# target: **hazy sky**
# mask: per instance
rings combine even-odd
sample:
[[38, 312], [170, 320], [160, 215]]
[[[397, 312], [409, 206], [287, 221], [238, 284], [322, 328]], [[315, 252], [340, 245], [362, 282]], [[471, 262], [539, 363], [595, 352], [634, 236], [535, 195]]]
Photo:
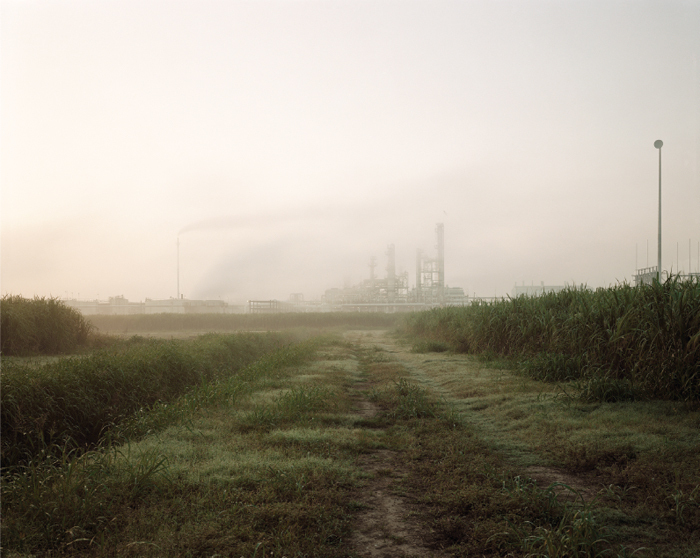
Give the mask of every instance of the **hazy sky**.
[[635, 268], [657, 263], [658, 154], [653, 141], [663, 139], [663, 268], [697, 271], [700, 236], [700, 1], [360, 1], [1, 0], [0, 27], [2, 293], [90, 298], [122, 295], [134, 300], [176, 296], [176, 242], [180, 238], [180, 287], [186, 297], [243, 301], [250, 298], [320, 297], [327, 288], [356, 283], [369, 276], [369, 258], [377, 256], [379, 277], [385, 277], [387, 244], [396, 244], [397, 269], [407, 270], [413, 287], [416, 248], [434, 255], [436, 222], [445, 223], [446, 282], [482, 296], [509, 294], [515, 283], [607, 285], [632, 278]]

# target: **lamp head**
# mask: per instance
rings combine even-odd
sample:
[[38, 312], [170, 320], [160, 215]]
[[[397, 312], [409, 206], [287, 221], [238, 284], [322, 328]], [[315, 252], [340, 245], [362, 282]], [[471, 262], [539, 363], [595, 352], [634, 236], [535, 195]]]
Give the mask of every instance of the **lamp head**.
[[663, 145], [663, 144], [662, 140], [656, 140], [654, 143], [654, 147], [658, 149], [660, 149]]

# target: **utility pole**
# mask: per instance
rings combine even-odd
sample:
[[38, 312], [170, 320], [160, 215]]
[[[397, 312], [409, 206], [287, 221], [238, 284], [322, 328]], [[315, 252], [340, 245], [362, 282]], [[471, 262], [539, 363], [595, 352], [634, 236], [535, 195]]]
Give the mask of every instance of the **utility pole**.
[[660, 284], [661, 280], [662, 254], [662, 231], [661, 208], [662, 197], [661, 196], [661, 176], [662, 178], [661, 169], [661, 149], [663, 145], [662, 140], [656, 140], [654, 143], [654, 147], [658, 149], [659, 153], [659, 197], [658, 232], [658, 257], [657, 280]]

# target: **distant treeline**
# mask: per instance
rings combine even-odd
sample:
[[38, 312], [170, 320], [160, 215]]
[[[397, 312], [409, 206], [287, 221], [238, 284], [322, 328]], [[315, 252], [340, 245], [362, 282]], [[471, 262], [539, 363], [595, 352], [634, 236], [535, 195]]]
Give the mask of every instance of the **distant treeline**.
[[331, 313], [281, 313], [259, 314], [176, 314], [172, 313], [121, 315], [97, 315], [88, 317], [89, 321], [102, 333], [115, 334], [129, 334], [155, 332], [217, 331], [222, 332], [244, 330], [277, 330], [300, 327], [319, 328], [337, 327], [341, 326], [363, 328], [387, 328], [396, 325], [399, 314], [375, 313], [333, 312]]
[[553, 381], [579, 380], [584, 398], [608, 401], [639, 398], [657, 398], [700, 402], [700, 282], [672, 277], [665, 282], [635, 287], [626, 284], [601, 289], [573, 288], [536, 297], [523, 296], [510, 300], [478, 304], [462, 308], [443, 308], [408, 316], [402, 327], [405, 332], [424, 341], [447, 344], [454, 351], [516, 358], [528, 374], [538, 379]]
[[67, 306], [56, 298], [37, 297], [30, 299], [15, 295], [4, 295], [0, 302], [1, 352], [5, 356], [53, 355], [70, 353], [89, 343], [92, 327], [78, 311]]

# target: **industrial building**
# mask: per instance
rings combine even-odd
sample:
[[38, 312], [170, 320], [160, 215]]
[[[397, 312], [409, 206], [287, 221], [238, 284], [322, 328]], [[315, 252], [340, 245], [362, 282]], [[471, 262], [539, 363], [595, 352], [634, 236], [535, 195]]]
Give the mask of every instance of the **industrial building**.
[[455, 305], [466, 305], [467, 299], [462, 288], [450, 288], [445, 283], [444, 234], [444, 224], [438, 223], [435, 230], [437, 239], [436, 249], [438, 254], [433, 258], [427, 257], [418, 249], [416, 256], [415, 288], [409, 289], [409, 272], [397, 273], [395, 261], [395, 246], [391, 243], [386, 250], [387, 263], [385, 279], [376, 278], [376, 258], [370, 259], [370, 276], [360, 284], [352, 287], [327, 289], [322, 300], [332, 308], [343, 311], [364, 311], [387, 312], [414, 311], [438, 306]]
[[236, 313], [244, 313], [244, 305], [232, 305], [220, 300], [192, 300], [181, 298], [174, 298], [159, 300], [146, 299], [145, 302], [131, 302], [123, 296], [109, 297], [108, 301], [66, 299], [62, 300], [66, 305], [79, 311], [84, 315], [123, 315], [169, 313], [187, 314]]
[[635, 286], [646, 285], [650, 285], [657, 280], [657, 266], [653, 266], [637, 270], [634, 276], [634, 282]]
[[306, 301], [301, 293], [292, 293], [288, 301], [270, 300], [249, 300], [246, 306], [229, 304], [221, 300], [188, 300], [179, 295], [179, 251], [178, 256], [178, 297], [159, 300], [147, 299], [143, 302], [131, 302], [123, 296], [110, 297], [108, 301], [66, 299], [64, 303], [86, 315], [115, 315], [173, 313], [183, 314], [204, 313], [244, 313], [315, 312], [383, 312], [390, 313], [422, 310], [440, 306], [465, 306], [469, 301], [462, 288], [445, 285], [444, 224], [438, 223], [436, 227], [436, 253], [434, 257], [425, 256], [421, 250], [416, 251], [415, 287], [409, 288], [409, 272], [396, 272], [395, 245], [389, 244], [385, 253], [386, 259], [385, 277], [377, 277], [377, 259], [372, 257], [369, 263], [369, 277], [356, 286], [327, 289], [321, 300]]
[[444, 225], [440, 222], [436, 227], [436, 257], [426, 257], [419, 249], [416, 254], [415, 288], [409, 288], [409, 272], [396, 273], [395, 244], [389, 244], [385, 253], [387, 260], [385, 278], [379, 278], [376, 273], [377, 261], [375, 257], [370, 258], [369, 267], [369, 277], [356, 285], [348, 287], [327, 289], [320, 302], [307, 302], [298, 294], [293, 295], [288, 302], [272, 301], [249, 301], [248, 311], [252, 313], [266, 313], [280, 311], [311, 312], [309, 311], [382, 312], [390, 313], [422, 310], [438, 306], [465, 305], [469, 302], [462, 288], [445, 285]]
[[[646, 285], [650, 285], [657, 281], [657, 266], [649, 267], [648, 268], [638, 269], [633, 277], [635, 286]], [[689, 272], [687, 273], [682, 272], [673, 275], [680, 280], [683, 281], [700, 281], [700, 272]], [[668, 272], [662, 270], [662, 282], [668, 278]]]

